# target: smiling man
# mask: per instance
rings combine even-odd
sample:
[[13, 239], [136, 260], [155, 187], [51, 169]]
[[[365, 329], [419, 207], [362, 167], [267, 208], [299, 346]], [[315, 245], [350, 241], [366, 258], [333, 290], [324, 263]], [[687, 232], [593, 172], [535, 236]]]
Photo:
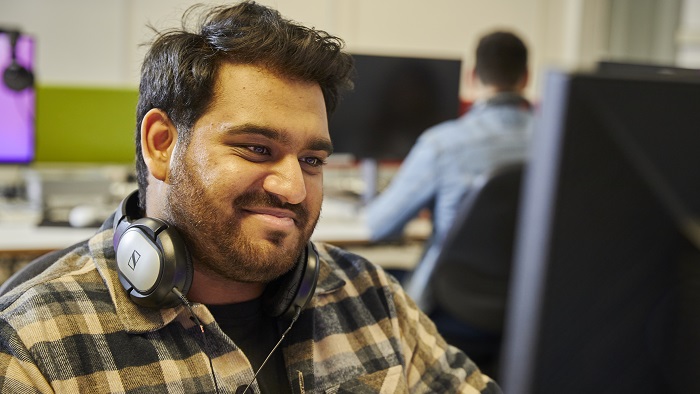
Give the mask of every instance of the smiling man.
[[[323, 164], [332, 151], [323, 93], [317, 83], [285, 78], [256, 65], [226, 63], [221, 65], [214, 87], [214, 100], [208, 110], [192, 127], [189, 143], [177, 146], [177, 130], [162, 109], [152, 109], [146, 113], [142, 126], [142, 151], [149, 170], [149, 186], [146, 196], [147, 215], [163, 218], [178, 229], [185, 237], [196, 265], [195, 277], [189, 298], [204, 303], [225, 303], [242, 301], [236, 297], [254, 298], [260, 295], [266, 283], [292, 269], [311, 236], [320, 213], [322, 198]], [[237, 292], [230, 292], [232, 280], [236, 282]], [[220, 287], [221, 291], [211, 292]]]
[[449, 346], [393, 278], [365, 259], [329, 245], [309, 242], [320, 213], [323, 195], [323, 164], [333, 151], [327, 123], [342, 90], [351, 87], [352, 58], [342, 51], [342, 40], [282, 18], [277, 11], [248, 1], [234, 6], [208, 9], [196, 31], [172, 30], [158, 34], [144, 60], [137, 113], [136, 164], [139, 189], [125, 199], [93, 238], [41, 260], [52, 265], [0, 297], [0, 392], [117, 392], [338, 393], [342, 392], [411, 393], [501, 392], [463, 352]]

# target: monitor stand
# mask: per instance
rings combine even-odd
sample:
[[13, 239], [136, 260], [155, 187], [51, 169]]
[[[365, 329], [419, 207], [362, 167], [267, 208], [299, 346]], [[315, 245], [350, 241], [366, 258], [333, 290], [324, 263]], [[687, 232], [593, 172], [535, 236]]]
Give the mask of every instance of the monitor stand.
[[360, 167], [360, 173], [364, 186], [363, 192], [361, 197], [363, 206], [371, 201], [377, 195], [378, 177], [378, 162], [376, 159], [368, 158], [364, 158], [359, 161]]

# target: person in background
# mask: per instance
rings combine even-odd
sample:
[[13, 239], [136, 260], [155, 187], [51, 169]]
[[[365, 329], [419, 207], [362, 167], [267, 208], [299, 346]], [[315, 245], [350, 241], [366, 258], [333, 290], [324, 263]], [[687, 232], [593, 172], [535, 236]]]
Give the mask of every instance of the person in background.
[[456, 119], [447, 121], [427, 129], [419, 138], [387, 187], [366, 206], [365, 214], [372, 240], [381, 241], [400, 236], [408, 222], [428, 210], [433, 224], [433, 233], [420, 260], [412, 272], [394, 272], [395, 276], [401, 277], [408, 294], [415, 300], [421, 309], [436, 316], [430, 290], [430, 275], [446, 234], [451, 227], [463, 197], [468, 194], [475, 178], [500, 164], [526, 159], [534, 114], [531, 104], [523, 95], [528, 82], [528, 50], [523, 41], [514, 33], [507, 31], [495, 31], [481, 37], [476, 48], [476, 63], [469, 76], [475, 91], [475, 100], [468, 112]]
[[92, 238], [46, 258], [52, 264], [37, 275], [6, 291], [0, 301], [0, 392], [187, 392], [288, 393], [323, 392], [500, 393], [498, 385], [481, 372], [466, 354], [446, 343], [428, 317], [422, 313], [394, 279], [376, 265], [334, 246], [309, 241], [322, 206], [323, 165], [333, 150], [327, 123], [342, 91], [351, 87], [352, 61], [339, 38], [283, 18], [277, 11], [248, 0], [235, 5], [214, 7], [203, 14], [195, 31], [184, 30], [197, 7], [186, 12], [182, 28], [159, 33], [143, 62], [137, 110], [136, 145], [138, 190], [128, 196]]

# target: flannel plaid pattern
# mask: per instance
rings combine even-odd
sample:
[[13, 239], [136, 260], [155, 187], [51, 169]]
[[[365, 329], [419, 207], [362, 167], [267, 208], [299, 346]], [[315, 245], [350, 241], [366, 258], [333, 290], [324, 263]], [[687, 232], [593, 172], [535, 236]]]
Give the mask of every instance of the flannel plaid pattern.
[[[115, 266], [110, 219], [88, 244], [71, 251], [39, 276], [21, 285], [0, 299], [0, 392], [57, 393], [189, 393], [234, 392], [252, 381], [254, 372], [245, 355], [220, 329], [204, 305], [194, 303], [192, 310], [204, 325], [204, 333], [194, 324], [185, 306], [160, 310], [142, 308], [131, 302], [119, 282]], [[321, 272], [314, 297], [281, 345], [293, 393], [499, 393], [500, 389], [461, 352], [445, 343], [430, 320], [408, 299], [398, 283], [381, 269], [358, 256], [329, 245], [317, 244], [321, 262]], [[256, 383], [249, 392], [260, 393]]]

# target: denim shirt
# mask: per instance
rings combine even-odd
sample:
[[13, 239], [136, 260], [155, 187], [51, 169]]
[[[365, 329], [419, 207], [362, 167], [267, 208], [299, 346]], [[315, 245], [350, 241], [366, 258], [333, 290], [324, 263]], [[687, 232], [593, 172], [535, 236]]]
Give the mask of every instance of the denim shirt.
[[[366, 207], [366, 220], [373, 240], [377, 241], [399, 236], [408, 222], [426, 207], [432, 212], [433, 237], [418, 267], [435, 258], [440, 245], [451, 225], [461, 200], [469, 190], [475, 178], [496, 165], [526, 158], [534, 115], [530, 105], [523, 97], [512, 93], [502, 93], [486, 101], [476, 102], [468, 112], [459, 118], [441, 123], [427, 130], [421, 135], [387, 188]], [[416, 296], [409, 290], [409, 295]]]

